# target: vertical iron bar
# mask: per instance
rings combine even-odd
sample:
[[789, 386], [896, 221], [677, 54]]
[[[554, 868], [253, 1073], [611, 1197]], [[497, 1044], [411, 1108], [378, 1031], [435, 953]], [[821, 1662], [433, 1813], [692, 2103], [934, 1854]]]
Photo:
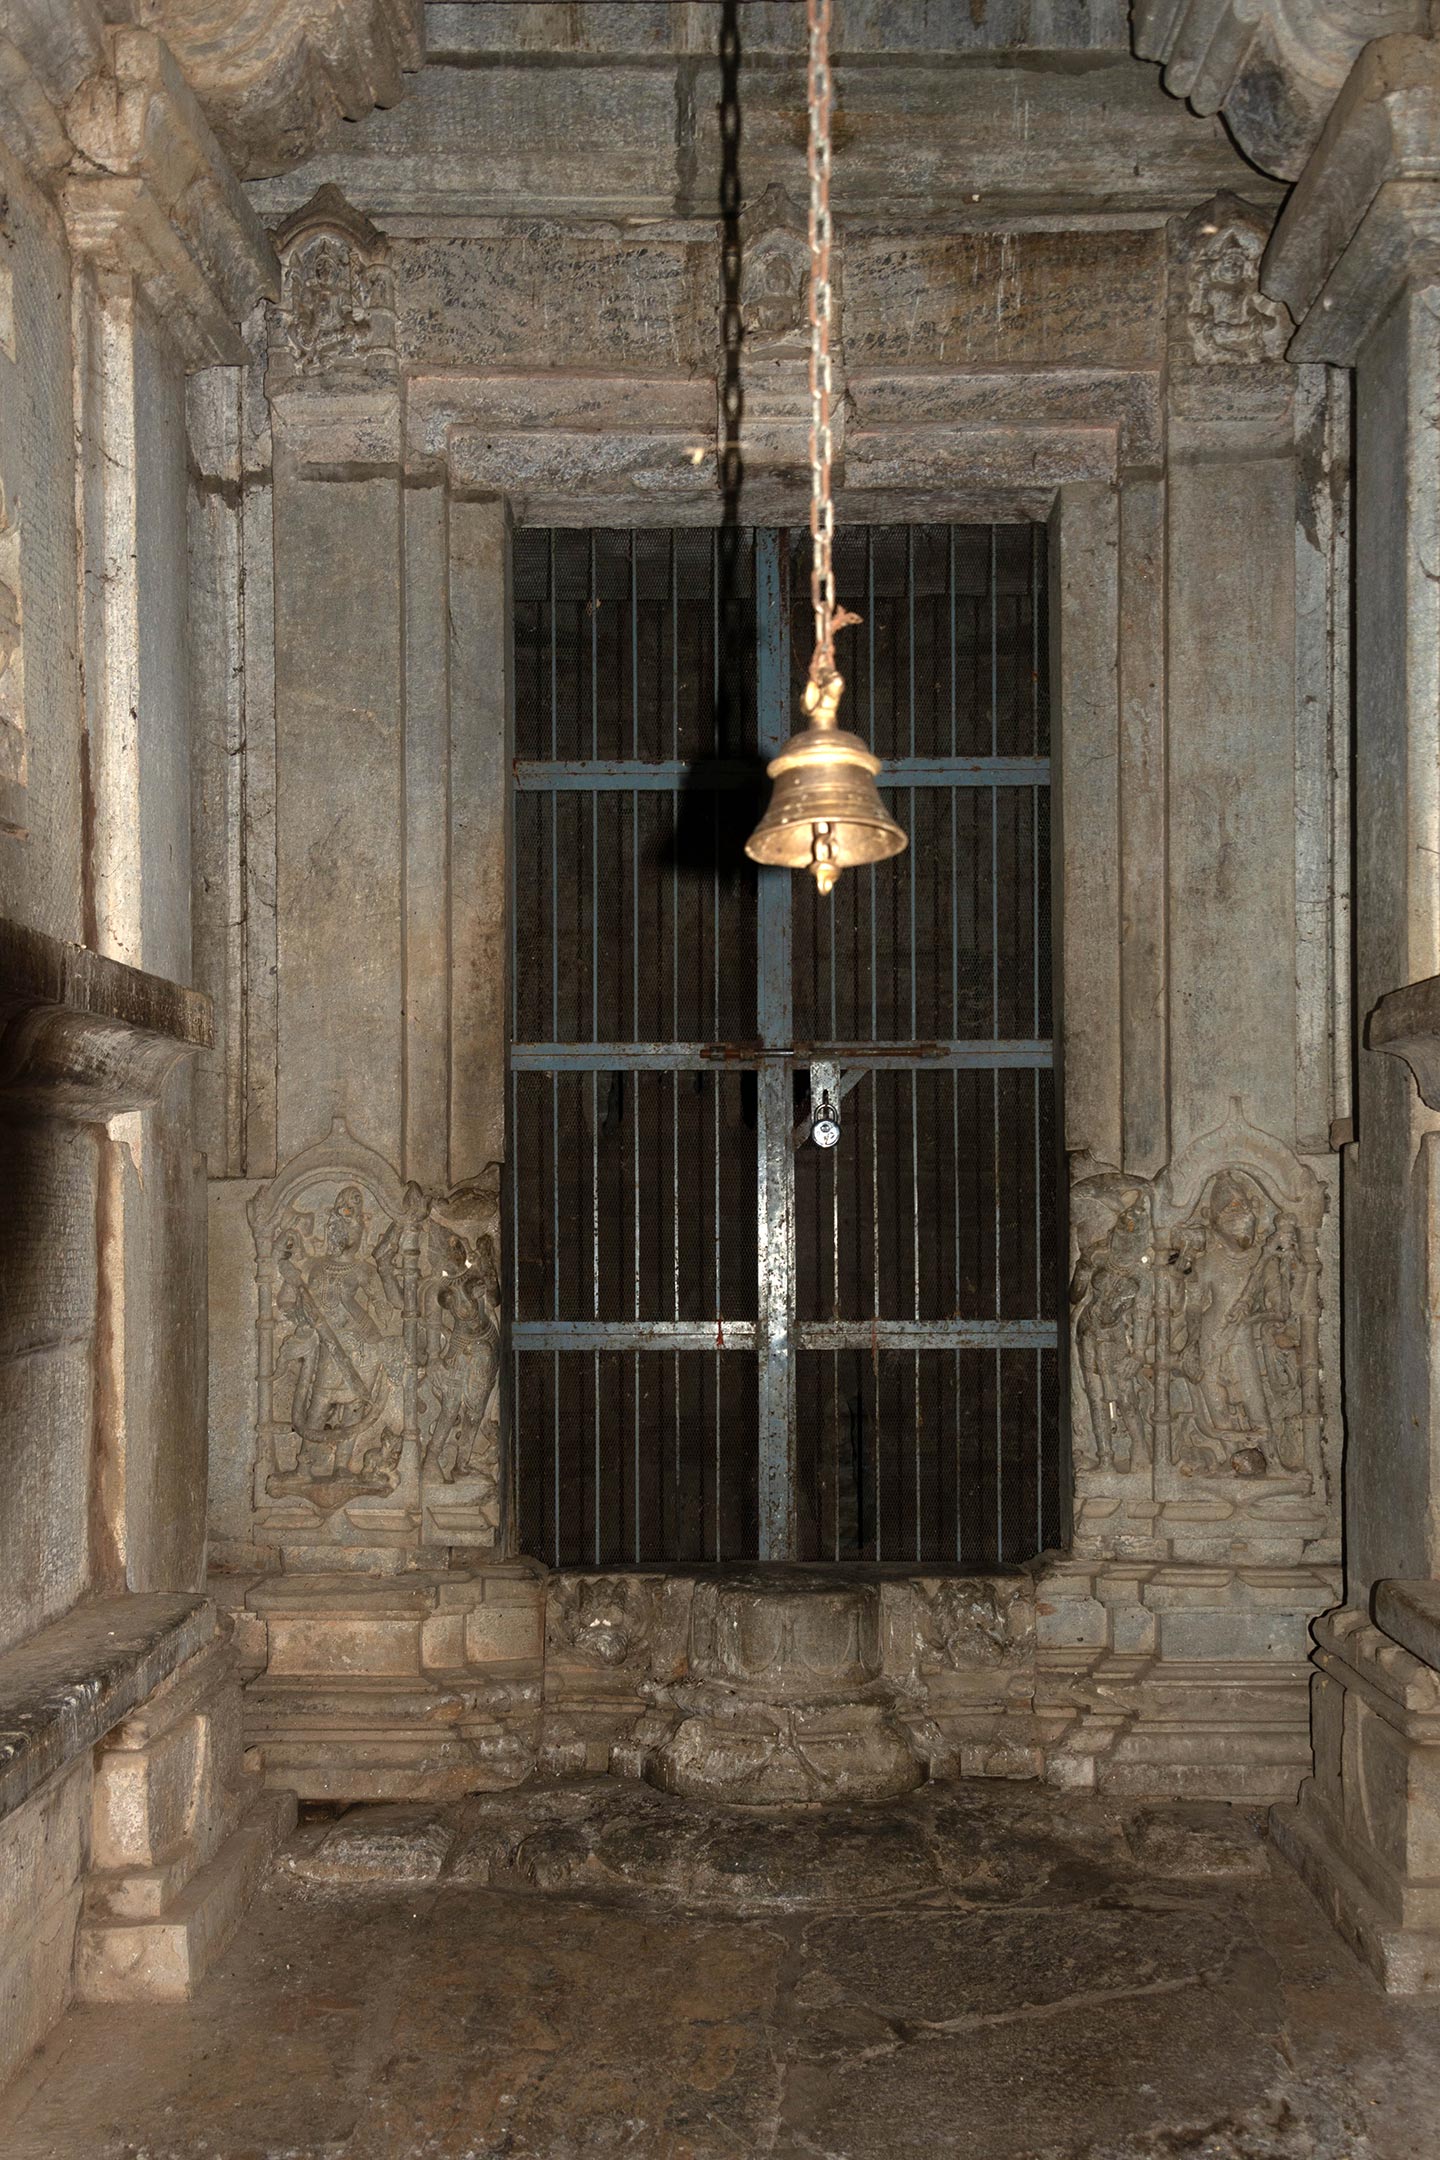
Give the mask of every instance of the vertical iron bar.
[[[991, 927], [992, 949], [992, 1038], [999, 1039], [999, 909], [998, 788], [991, 786]], [[1000, 1074], [997, 1068], [992, 1074], [992, 1163], [994, 1214], [995, 1314], [1001, 1316]], [[997, 530], [992, 524], [990, 538], [990, 687], [992, 755], [998, 755], [998, 557]], [[996, 1557], [1004, 1558], [1003, 1426], [1002, 1413], [1002, 1354], [997, 1346], [995, 1353], [995, 1475]]]
[[[1040, 715], [1039, 585], [1040, 565], [1040, 527], [1032, 527], [1030, 579], [1032, 746], [1038, 755]], [[1040, 908], [1039, 789], [1032, 790], [1032, 937], [1033, 959], [1032, 1026], [1034, 1037], [1039, 1039], [1040, 969]], [[1046, 1084], [1038, 1071], [1034, 1077], [1034, 1168], [1036, 1260], [1036, 1318], [1043, 1316], [1045, 1301], [1042, 1253], [1042, 1179], [1045, 1173], [1041, 1153], [1041, 1088]], [[1037, 1551], [1044, 1548], [1044, 1485], [1043, 1352], [1037, 1349], [1035, 1356], [1035, 1527]]]
[[[672, 1315], [678, 1322], [680, 1282], [679, 1147], [679, 1074], [671, 1072], [672, 1187]], [[678, 763], [679, 717], [679, 617], [675, 535], [672, 530], [669, 539], [669, 570], [671, 613], [671, 751], [672, 763]], [[672, 1515], [675, 1528], [675, 1558], [679, 1559], [681, 1539], [680, 1382], [679, 1352], [672, 1352], [673, 1431], [672, 1436], [673, 1478]], [[679, 971], [678, 872], [672, 862], [669, 879], [672, 923], [671, 950], [671, 1010], [672, 1040], [680, 1037], [678, 998]], [[671, 789], [672, 835], [679, 829], [679, 791]]]
[[[791, 877], [787, 872], [761, 868], [757, 872], [758, 982], [757, 1032], [767, 1056], [758, 1080], [758, 1227], [759, 1547], [762, 1560], [793, 1559], [796, 1545], [795, 1477], [794, 1264], [794, 1109], [791, 1056], [793, 1030]], [[788, 542], [780, 531], [763, 528], [754, 540], [757, 723], [761, 755], [774, 756], [786, 738], [790, 663], [787, 597]]]
[[[551, 1113], [552, 1269], [552, 1317], [559, 1319], [559, 1203], [560, 1181], [558, 1075], [550, 1074]], [[559, 1040], [558, 832], [556, 795], [551, 795], [551, 1039]], [[560, 1352], [553, 1353], [552, 1394], [552, 1444], [554, 1564], [562, 1564], [561, 1507], [562, 1479], [561, 1463]], [[552, 757], [558, 753], [558, 601], [555, 532], [549, 534], [550, 645], [551, 698], [550, 727]]]
[[[960, 937], [960, 882], [958, 861], [957, 790], [952, 786], [950, 793], [950, 857], [952, 961], [952, 1039], [961, 1037], [958, 1002]], [[947, 589], [949, 630], [950, 715], [951, 757], [958, 755], [958, 666], [955, 526], [948, 529], [947, 564]], [[960, 1145], [959, 1096], [961, 1074], [950, 1073], [952, 1100], [952, 1162], [954, 1181], [954, 1310], [959, 1314], [962, 1270], [959, 1149]], [[962, 1432], [959, 1407], [961, 1398], [961, 1355], [958, 1347], [953, 1353], [953, 1389], [955, 1492], [955, 1559], [958, 1564], [964, 1556]]]

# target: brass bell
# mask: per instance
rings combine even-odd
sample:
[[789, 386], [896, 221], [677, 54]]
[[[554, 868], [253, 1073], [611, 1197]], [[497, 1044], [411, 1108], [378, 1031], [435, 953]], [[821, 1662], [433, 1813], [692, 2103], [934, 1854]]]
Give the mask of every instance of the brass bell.
[[821, 894], [829, 894], [843, 868], [875, 862], [899, 853], [907, 846], [907, 835], [882, 804], [875, 782], [883, 767], [861, 738], [838, 727], [837, 715], [844, 680], [835, 673], [822, 685], [811, 679], [803, 696], [809, 723], [788, 740], [766, 770], [775, 784], [767, 811], [745, 846], [747, 855], [759, 863], [812, 872]]

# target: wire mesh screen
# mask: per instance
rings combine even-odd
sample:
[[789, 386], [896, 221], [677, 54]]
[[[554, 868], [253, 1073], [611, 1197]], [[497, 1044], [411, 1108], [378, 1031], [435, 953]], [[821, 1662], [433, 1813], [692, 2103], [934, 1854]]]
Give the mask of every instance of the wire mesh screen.
[[[521, 532], [515, 543], [516, 722], [510, 1230], [513, 1448], [522, 1545], [558, 1566], [785, 1560], [974, 1564], [1015, 1561], [1057, 1541], [1061, 1527], [1049, 803], [1043, 548], [1031, 528], [912, 527], [844, 532], [837, 564], [841, 596], [865, 618], [843, 655], [852, 720], [886, 760], [886, 798], [912, 837], [907, 853], [818, 897], [810, 880], [753, 867], [742, 847], [765, 799], [764, 763], [790, 731], [808, 656], [808, 539], [798, 532]], [[820, 1057], [843, 1071], [843, 1139], [827, 1152], [808, 1141], [809, 1063]]]

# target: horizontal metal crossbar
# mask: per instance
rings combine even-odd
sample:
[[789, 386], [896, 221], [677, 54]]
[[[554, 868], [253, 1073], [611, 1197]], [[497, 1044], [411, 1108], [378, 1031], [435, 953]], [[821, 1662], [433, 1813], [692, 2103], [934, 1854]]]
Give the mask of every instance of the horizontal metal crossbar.
[[1047, 1320], [1001, 1320], [887, 1321], [797, 1322], [798, 1339], [803, 1349], [822, 1351], [882, 1348], [886, 1350], [940, 1351], [969, 1348], [1038, 1350], [1057, 1346], [1057, 1324]]
[[750, 1350], [754, 1348], [755, 1326], [751, 1321], [711, 1320], [703, 1321], [576, 1321], [550, 1320], [513, 1323], [510, 1331], [512, 1347], [520, 1351], [577, 1352], [656, 1350], [671, 1352], [683, 1351]]
[[[814, 1351], [869, 1350], [946, 1352], [961, 1349], [1038, 1350], [1057, 1346], [1057, 1324], [1044, 1320], [952, 1320], [932, 1321], [866, 1319], [797, 1323], [796, 1334], [801, 1348]], [[512, 1348], [522, 1352], [595, 1352], [752, 1350], [757, 1332], [753, 1321], [582, 1321], [546, 1320], [513, 1323], [511, 1331]]]
[[808, 1065], [818, 1053], [843, 1066], [879, 1070], [946, 1070], [1049, 1069], [1053, 1062], [1053, 1044], [1042, 1040], [983, 1040], [909, 1044], [883, 1042], [766, 1049], [757, 1044], [653, 1043], [516, 1043], [511, 1046], [511, 1066], [516, 1071], [702, 1071], [720, 1068], [754, 1070], [777, 1064]]
[[[763, 760], [753, 761], [562, 761], [517, 760], [513, 769], [517, 789], [528, 792], [682, 791], [690, 787], [719, 789], [759, 783], [763, 778]], [[1050, 785], [1050, 759], [990, 757], [977, 759], [905, 758], [886, 760], [879, 784], [882, 788], [1019, 787]]]

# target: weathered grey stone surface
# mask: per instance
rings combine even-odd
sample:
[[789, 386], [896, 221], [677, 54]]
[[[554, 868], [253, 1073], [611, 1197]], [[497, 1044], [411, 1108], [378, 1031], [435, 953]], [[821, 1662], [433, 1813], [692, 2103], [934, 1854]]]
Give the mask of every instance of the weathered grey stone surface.
[[[143, 2062], [113, 2010], [76, 2013], [0, 2112], [0, 2134], [16, 2160], [117, 2160], [124, 2153], [330, 2152], [347, 2160], [408, 2160], [497, 2149], [548, 2160], [611, 2149], [712, 2160], [735, 2152], [880, 2160], [923, 2154], [1044, 2160], [1409, 2160], [1431, 2144], [1437, 2037], [1433, 2012], [1385, 2003], [1238, 1811], [1173, 1808], [1150, 1814], [969, 1784], [943, 1812], [924, 1794], [878, 1808], [737, 1817], [602, 1781], [473, 1802], [416, 1825], [388, 1880], [307, 1876], [310, 1855], [365, 1840], [365, 1810], [303, 1826], [239, 1941], [194, 2002], [149, 2011]], [[460, 1833], [442, 1874], [419, 1882], [407, 1871], [435, 1833]], [[1185, 1864], [1150, 1859], [1159, 1819]]]

